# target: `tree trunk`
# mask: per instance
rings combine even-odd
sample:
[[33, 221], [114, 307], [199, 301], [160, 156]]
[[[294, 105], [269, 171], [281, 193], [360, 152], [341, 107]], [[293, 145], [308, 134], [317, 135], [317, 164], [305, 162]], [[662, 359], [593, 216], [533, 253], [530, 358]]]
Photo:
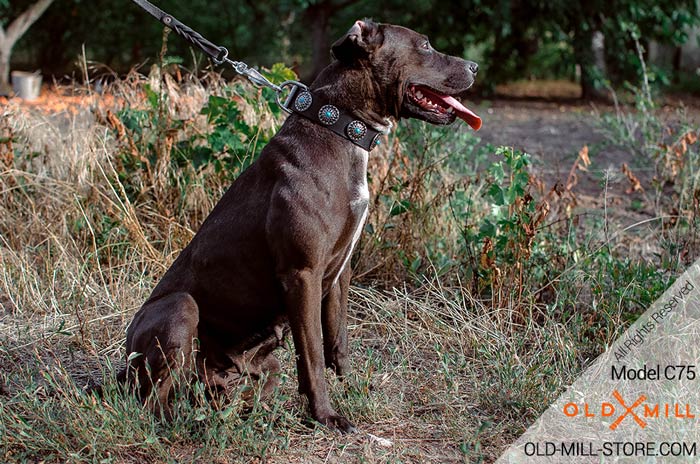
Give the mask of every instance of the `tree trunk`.
[[333, 12], [333, 6], [328, 2], [323, 2], [310, 6], [307, 12], [307, 17], [309, 21], [311, 29], [312, 49], [312, 69], [306, 79], [310, 83], [330, 62], [330, 51], [329, 24], [330, 18]]
[[[595, 84], [597, 79], [605, 75], [605, 69], [599, 69], [596, 65], [597, 58], [602, 61], [604, 67], [604, 49], [598, 51], [599, 55], [597, 56], [594, 42], [599, 41], [600, 37], [592, 27], [582, 27], [582, 25], [577, 25], [574, 29], [573, 47], [576, 63], [580, 66], [581, 74], [580, 78], [581, 94], [581, 99], [597, 99], [604, 98], [604, 93]], [[598, 46], [604, 47], [604, 42]]]
[[673, 72], [672, 81], [675, 85], [680, 83], [681, 68], [682, 60], [682, 46], [676, 46], [674, 50], [673, 59]]
[[13, 21], [5, 31], [0, 25], [0, 86], [9, 84], [9, 65], [11, 53], [13, 48], [16, 43], [36, 20], [41, 16], [54, 0], [39, 0], [33, 4]]
[[57, 17], [52, 17], [50, 21], [46, 21], [41, 26], [45, 36], [49, 39], [43, 47], [39, 51], [38, 55], [41, 66], [44, 73], [51, 75], [61, 74], [61, 71], [65, 69], [66, 65], [73, 57], [66, 59], [65, 52], [67, 48], [64, 42], [64, 31], [72, 29], [69, 23], [70, 17], [66, 15], [62, 15]]
[[597, 69], [601, 76], [607, 76], [607, 67], [605, 59], [605, 37], [603, 33], [599, 30], [595, 30], [592, 35], [591, 41], [591, 45], [594, 61], [594, 65]]
[[337, 2], [330, 0], [324, 0], [308, 7], [304, 12], [305, 18], [311, 28], [312, 50], [312, 71], [303, 79], [308, 82], [313, 81], [318, 75], [331, 61], [330, 21], [334, 14], [344, 9], [357, 2], [359, 0], [344, 0]]
[[5, 50], [4, 48], [0, 47], [0, 96], [10, 94], [9, 90], [11, 90], [9, 86], [10, 55], [10, 52]]

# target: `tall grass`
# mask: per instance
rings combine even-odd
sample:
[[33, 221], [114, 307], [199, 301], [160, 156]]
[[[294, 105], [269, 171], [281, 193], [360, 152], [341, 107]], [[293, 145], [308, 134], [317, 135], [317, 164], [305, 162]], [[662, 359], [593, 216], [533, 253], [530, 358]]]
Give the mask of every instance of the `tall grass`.
[[[179, 401], [173, 421], [164, 423], [115, 386], [114, 373], [122, 365], [125, 326], [179, 251], [185, 246], [230, 182], [255, 158], [284, 118], [268, 95], [241, 82], [227, 83], [214, 73], [197, 78], [166, 65], [145, 76], [133, 73], [106, 89], [113, 99], [88, 95], [92, 111], [49, 116], [12, 103], [0, 109], [0, 344], [0, 461], [145, 462], [489, 462], [664, 289], [683, 264], [697, 255], [698, 131], [677, 128], [671, 141], [650, 138], [642, 154], [659, 168], [660, 187], [642, 201], [658, 206], [658, 214], [676, 218], [656, 221], [652, 242], [659, 255], [647, 260], [629, 251], [639, 229], [615, 223], [605, 214], [581, 214], [586, 206], [576, 193], [575, 174], [592, 162], [583, 150], [572, 167], [570, 178], [560, 186], [544, 185], [524, 152], [484, 145], [470, 133], [406, 121], [370, 159], [371, 214], [353, 263], [356, 276], [350, 299], [352, 375], [343, 383], [329, 376], [333, 401], [363, 432], [345, 437], [309, 425], [298, 393], [290, 348], [282, 352], [283, 370], [280, 387], [273, 397], [247, 406], [238, 400], [221, 406], [207, 400], [200, 386], [188, 391], [189, 400]], [[97, 382], [106, 387], [102, 398], [85, 393], [84, 386]], [[277, 66], [271, 77], [285, 78], [287, 71]], [[620, 119], [608, 121], [622, 131], [626, 123]]]

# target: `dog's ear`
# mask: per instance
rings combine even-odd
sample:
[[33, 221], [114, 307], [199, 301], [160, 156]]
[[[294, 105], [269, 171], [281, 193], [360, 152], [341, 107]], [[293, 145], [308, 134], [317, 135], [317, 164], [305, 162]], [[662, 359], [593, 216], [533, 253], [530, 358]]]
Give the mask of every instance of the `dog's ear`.
[[346, 34], [332, 45], [332, 55], [340, 61], [347, 63], [351, 63], [360, 59], [366, 58], [377, 48], [383, 43], [383, 35], [378, 24], [370, 20], [357, 20]]

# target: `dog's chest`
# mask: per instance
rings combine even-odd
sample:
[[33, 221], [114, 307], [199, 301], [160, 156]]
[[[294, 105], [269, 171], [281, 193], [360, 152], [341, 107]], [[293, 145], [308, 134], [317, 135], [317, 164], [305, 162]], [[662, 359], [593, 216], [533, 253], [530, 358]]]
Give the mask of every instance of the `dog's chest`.
[[351, 231], [351, 237], [349, 242], [343, 251], [342, 262], [333, 280], [334, 285], [342, 272], [348, 264], [354, 248], [361, 235], [362, 229], [367, 217], [369, 200], [369, 191], [367, 181], [367, 174], [368, 152], [358, 149], [352, 154], [355, 156], [353, 166], [350, 173], [349, 198], [349, 208], [348, 225]]
[[369, 191], [367, 181], [367, 174], [368, 152], [362, 150], [358, 150], [358, 158], [359, 158], [353, 167], [351, 174], [350, 203], [350, 208], [355, 213], [357, 209], [361, 209], [360, 216], [366, 213], [369, 200]]

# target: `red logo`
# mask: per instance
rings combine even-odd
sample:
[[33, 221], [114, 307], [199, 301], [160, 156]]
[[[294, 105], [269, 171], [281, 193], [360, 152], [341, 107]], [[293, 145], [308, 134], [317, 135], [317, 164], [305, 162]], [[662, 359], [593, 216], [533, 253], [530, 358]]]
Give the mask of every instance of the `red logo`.
[[627, 417], [635, 421], [639, 427], [643, 429], [647, 426], [647, 420], [660, 418], [695, 419], [695, 415], [692, 411], [690, 403], [647, 403], [647, 396], [642, 394], [629, 406], [618, 391], [614, 390], [612, 395], [617, 403], [609, 402], [601, 402], [599, 407], [585, 402], [580, 405], [573, 402], [566, 403], [563, 408], [563, 413], [568, 417], [572, 418], [582, 415], [587, 418], [602, 417], [617, 418], [608, 426], [612, 430], [616, 430]]

